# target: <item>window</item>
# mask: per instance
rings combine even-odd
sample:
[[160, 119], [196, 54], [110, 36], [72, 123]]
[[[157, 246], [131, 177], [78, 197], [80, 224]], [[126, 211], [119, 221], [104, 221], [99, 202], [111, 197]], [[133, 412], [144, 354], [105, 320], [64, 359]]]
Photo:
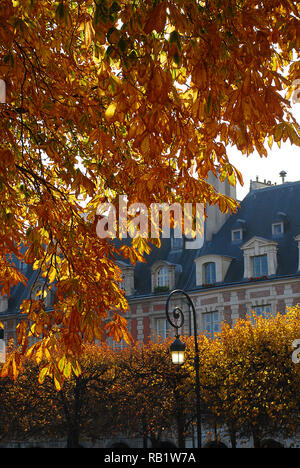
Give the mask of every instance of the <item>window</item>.
[[169, 328], [169, 324], [167, 320], [163, 318], [157, 318], [155, 324], [155, 330], [156, 336], [161, 338], [164, 339], [167, 337], [168, 330]]
[[204, 316], [204, 328], [213, 338], [215, 333], [219, 333], [220, 331], [220, 325], [219, 312], [214, 311], [214, 312], [205, 313]]
[[159, 269], [157, 276], [157, 286], [160, 287], [165, 287], [169, 286], [169, 271], [168, 267], [163, 267]]
[[252, 309], [254, 312], [256, 316], [262, 316], [263, 318], [267, 318], [271, 313], [271, 305], [261, 305], [257, 306], [253, 306]]
[[265, 276], [263, 275], [268, 275], [268, 265], [267, 256], [266, 254], [264, 255], [254, 256], [253, 259], [253, 276], [258, 277]]
[[162, 293], [174, 289], [175, 285], [175, 275], [179, 273], [179, 268], [177, 268], [181, 266], [176, 264], [166, 261], [159, 260], [153, 264], [150, 268], [151, 272], [151, 286], [152, 292], [157, 293]]
[[281, 236], [279, 235], [283, 234], [284, 229], [283, 228], [283, 223], [281, 222], [279, 223], [273, 223], [272, 226], [272, 235], [275, 236]]
[[212, 254], [201, 256], [195, 259], [196, 271], [196, 285], [202, 286], [209, 285], [215, 285], [216, 283], [220, 283], [224, 281], [228, 270], [232, 261], [232, 257], [228, 257]]
[[111, 348], [115, 351], [117, 352], [120, 351], [128, 346], [124, 339], [121, 339], [120, 342], [117, 342], [113, 340], [111, 340]]
[[265, 239], [260, 237], [255, 236], [240, 247], [243, 252], [244, 256], [244, 278], [248, 278], [268, 276], [275, 275], [277, 270], [278, 261], [277, 257], [278, 245], [277, 241]]
[[209, 262], [204, 265], [205, 271], [205, 279], [204, 283], [207, 284], [211, 284], [216, 282], [216, 264], [213, 262]]
[[235, 242], [241, 241], [243, 236], [242, 235], [242, 229], [238, 229], [240, 230], [232, 230], [232, 241]]
[[286, 227], [288, 224], [288, 219], [286, 213], [279, 211], [274, 218], [272, 224], [272, 236], [277, 237], [279, 237], [283, 235]]

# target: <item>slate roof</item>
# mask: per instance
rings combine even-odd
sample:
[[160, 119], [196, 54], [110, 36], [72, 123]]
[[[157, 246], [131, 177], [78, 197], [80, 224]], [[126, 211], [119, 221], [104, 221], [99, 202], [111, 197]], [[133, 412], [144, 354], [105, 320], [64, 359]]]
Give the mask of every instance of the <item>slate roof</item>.
[[[237, 214], [231, 216], [215, 236], [210, 244], [206, 246], [206, 251], [230, 256], [234, 258], [225, 278], [225, 283], [242, 281], [243, 277], [243, 253], [240, 247], [245, 243], [255, 236], [261, 237], [268, 240], [272, 240], [278, 242], [278, 265], [276, 277], [298, 275], [298, 245], [294, 238], [300, 233], [300, 182], [294, 182], [252, 191], [248, 194], [240, 204], [240, 208]], [[246, 224], [243, 239], [241, 243], [231, 243], [231, 231], [238, 218], [245, 220]], [[284, 234], [277, 236], [272, 236], [272, 224], [282, 220], [284, 223]]]
[[[262, 189], [252, 190], [243, 200], [237, 213], [230, 216], [210, 242], [206, 242], [201, 249], [193, 250], [172, 251], [169, 238], [163, 241], [161, 249], [154, 249], [147, 258], [147, 263], [137, 265], [135, 272], [135, 285], [137, 295], [149, 295], [151, 290], [151, 278], [150, 267], [158, 260], [167, 260], [182, 265], [182, 272], [176, 279], [175, 287], [186, 290], [203, 289], [196, 285], [195, 259], [204, 255], [214, 254], [231, 257], [232, 261], [226, 275], [222, 285], [247, 282], [248, 280], [243, 278], [244, 270], [243, 252], [240, 247], [255, 236], [278, 242], [278, 267], [276, 277], [293, 276], [298, 276], [298, 244], [294, 239], [300, 232], [300, 181], [273, 186]], [[285, 231], [283, 235], [276, 237], [272, 236], [272, 222], [285, 221]], [[243, 228], [243, 239], [239, 242], [231, 240], [231, 231], [238, 228]]]

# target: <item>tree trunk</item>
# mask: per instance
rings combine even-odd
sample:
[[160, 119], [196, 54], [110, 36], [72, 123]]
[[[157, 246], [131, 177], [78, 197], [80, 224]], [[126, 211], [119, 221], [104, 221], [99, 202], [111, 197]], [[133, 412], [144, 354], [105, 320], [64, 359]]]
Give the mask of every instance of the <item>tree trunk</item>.
[[67, 447], [68, 448], [80, 448], [79, 441], [79, 431], [77, 427], [71, 427], [68, 432]]
[[230, 429], [230, 436], [231, 444], [231, 448], [236, 448], [236, 431], [234, 429]]
[[177, 432], [178, 448], [185, 448], [185, 444], [184, 427], [184, 418], [181, 411], [179, 410], [177, 414]]
[[253, 442], [254, 448], [260, 448], [260, 438], [257, 431], [253, 430], [252, 433], [253, 438]]

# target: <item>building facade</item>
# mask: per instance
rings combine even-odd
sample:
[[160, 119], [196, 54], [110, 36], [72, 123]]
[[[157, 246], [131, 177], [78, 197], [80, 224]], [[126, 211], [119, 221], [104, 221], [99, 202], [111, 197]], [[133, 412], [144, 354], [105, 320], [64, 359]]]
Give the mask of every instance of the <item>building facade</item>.
[[[119, 265], [123, 272], [123, 284], [130, 307], [127, 317], [130, 331], [134, 339], [144, 343], [158, 335], [164, 338], [168, 332], [165, 310], [166, 302], [169, 292], [178, 288], [186, 291], [191, 297], [196, 308], [198, 329], [212, 334], [219, 331], [223, 321], [233, 325], [237, 319], [249, 316], [254, 312], [258, 315], [284, 313], [286, 308], [300, 303], [300, 182], [284, 183], [277, 185], [257, 181], [251, 182], [249, 194], [240, 202], [240, 207], [236, 214], [221, 214], [217, 207], [209, 207], [205, 227], [205, 241], [200, 249], [185, 248], [185, 238], [174, 238], [162, 239], [161, 249], [154, 247], [146, 258], [146, 263], [138, 263], [135, 267], [125, 261], [120, 261]], [[41, 288], [30, 265], [20, 264], [20, 268], [28, 278], [28, 287], [21, 284], [13, 288], [9, 299], [5, 296], [0, 296], [0, 319], [5, 325], [5, 341], [15, 337], [16, 326], [20, 318], [20, 306], [23, 300], [35, 294], [35, 290]], [[222, 184], [212, 177], [210, 181], [219, 191], [235, 198], [235, 189], [225, 183]], [[191, 324], [187, 318], [182, 333], [190, 333]], [[46, 305], [50, 310], [54, 299], [49, 293]]]
[[[126, 292], [130, 306], [130, 311], [127, 316], [131, 333], [135, 340], [146, 342], [152, 337], [159, 335], [164, 338], [168, 332], [168, 324], [166, 320], [165, 307], [169, 292], [174, 289], [182, 289], [189, 293], [196, 307], [198, 329], [212, 334], [219, 331], [223, 321], [233, 325], [236, 320], [254, 314], [261, 315], [285, 313], [287, 307], [292, 307], [300, 302], [300, 182], [273, 185], [269, 182], [251, 182], [249, 194], [240, 202], [238, 213], [222, 215], [216, 207], [209, 207], [205, 228], [205, 242], [199, 250], [185, 249], [185, 238], [163, 239], [161, 249], [154, 248], [144, 264], [124, 268], [124, 277], [130, 275], [131, 281], [127, 280]], [[226, 186], [217, 188], [233, 197], [232, 189]], [[187, 319], [183, 333], [190, 333], [190, 325]]]

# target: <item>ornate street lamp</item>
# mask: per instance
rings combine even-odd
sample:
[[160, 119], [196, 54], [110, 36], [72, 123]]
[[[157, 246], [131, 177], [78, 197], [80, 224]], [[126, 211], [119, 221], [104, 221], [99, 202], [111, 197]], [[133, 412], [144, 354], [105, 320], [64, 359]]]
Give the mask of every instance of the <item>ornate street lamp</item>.
[[169, 309], [169, 304], [172, 297], [177, 294], [184, 295], [188, 302], [189, 306], [192, 311], [193, 315], [195, 356], [194, 360], [195, 374], [196, 406], [197, 436], [198, 448], [201, 448], [201, 420], [200, 397], [199, 361], [199, 353], [197, 337], [197, 330], [196, 313], [194, 305], [189, 295], [184, 290], [176, 289], [169, 294], [166, 304], [166, 317], [171, 326], [176, 329], [175, 341], [171, 344], [170, 349], [173, 364], [180, 365], [184, 363], [185, 344], [179, 339], [178, 329], [182, 327], [184, 323], [184, 315], [182, 309], [176, 306], [172, 312], [172, 318]]

